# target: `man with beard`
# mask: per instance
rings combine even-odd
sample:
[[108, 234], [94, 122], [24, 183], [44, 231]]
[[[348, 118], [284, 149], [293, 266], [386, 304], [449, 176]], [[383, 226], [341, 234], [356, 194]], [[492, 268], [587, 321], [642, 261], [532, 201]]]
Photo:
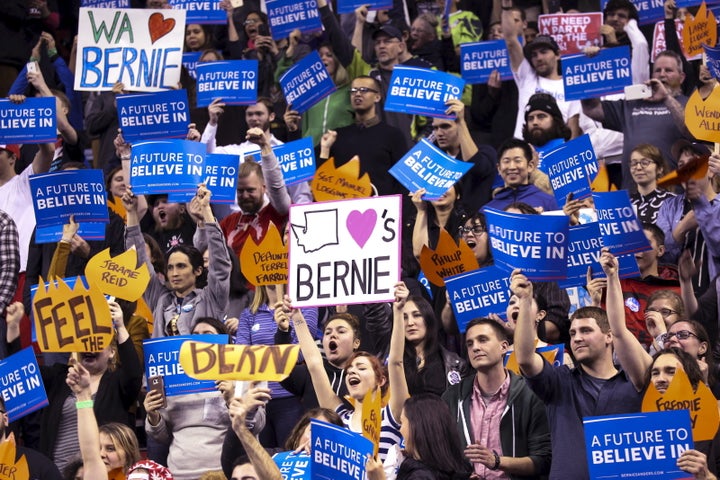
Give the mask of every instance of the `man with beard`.
[[554, 97], [545, 93], [537, 93], [531, 96], [525, 108], [525, 122], [522, 133], [523, 139], [535, 147], [539, 157], [538, 168], [542, 163], [543, 156], [561, 145], [571, 137], [571, 132], [564, 122], [556, 101]]

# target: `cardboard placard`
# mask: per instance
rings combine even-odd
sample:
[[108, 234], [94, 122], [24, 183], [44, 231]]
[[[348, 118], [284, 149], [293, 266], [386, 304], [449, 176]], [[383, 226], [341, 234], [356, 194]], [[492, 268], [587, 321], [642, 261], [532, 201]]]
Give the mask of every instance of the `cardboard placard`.
[[287, 283], [288, 271], [288, 247], [284, 245], [279, 231], [274, 223], [270, 222], [267, 231], [258, 245], [253, 235], [249, 235], [240, 252], [240, 264], [243, 275], [252, 284], [256, 286], [282, 284]]
[[185, 341], [180, 348], [180, 363], [185, 372], [192, 378], [203, 380], [263, 380], [279, 382], [287, 377], [296, 364], [299, 353], [299, 345], [239, 345], [213, 344], [197, 341]]
[[453, 238], [445, 229], [441, 229], [437, 246], [435, 250], [431, 249], [424, 244], [422, 248], [419, 261], [423, 272], [430, 282], [437, 286], [441, 287], [445, 285], [444, 278], [457, 275], [479, 269], [477, 260], [472, 250], [465, 241], [461, 240], [455, 242]]
[[7, 99], [0, 99], [0, 144], [52, 143], [57, 140], [56, 106], [56, 101], [54, 97], [31, 97], [19, 104], [14, 103]]
[[85, 276], [90, 283], [96, 285], [104, 294], [131, 301], [135, 301], [141, 297], [145, 291], [150, 280], [149, 272], [146, 263], [137, 267], [137, 252], [134, 246], [121, 254], [110, 258], [110, 248], [105, 249], [91, 258], [85, 266]]
[[351, 160], [339, 167], [335, 166], [334, 158], [330, 158], [317, 168], [315, 175], [311, 182], [311, 187], [315, 201], [322, 202], [327, 201], [357, 198], [366, 198], [372, 195], [373, 191], [369, 174], [366, 173], [360, 176], [360, 164], [359, 157], [354, 156]]

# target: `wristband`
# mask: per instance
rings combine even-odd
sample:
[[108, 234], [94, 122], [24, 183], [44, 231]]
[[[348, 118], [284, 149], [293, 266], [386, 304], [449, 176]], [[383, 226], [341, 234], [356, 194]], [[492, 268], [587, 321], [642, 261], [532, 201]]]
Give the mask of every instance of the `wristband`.
[[509, 11], [513, 9], [513, 7], [509, 7], [503, 6], [500, 8], [505, 11]]
[[57, 49], [48, 49], [47, 51], [48, 57], [52, 58], [58, 54]]
[[94, 404], [94, 400], [87, 400], [83, 401], [76, 401], [75, 405], [77, 410], [88, 408], [93, 408]]
[[32, 56], [31, 56], [29, 60], [29, 62], [39, 62], [39, 58]]
[[494, 460], [494, 465], [490, 467], [487, 467], [491, 470], [496, 470], [499, 468], [500, 464], [500, 458], [498, 454], [495, 450], [493, 450]]
[[119, 158], [122, 160], [130, 160], [131, 157], [128, 155], [123, 155]]

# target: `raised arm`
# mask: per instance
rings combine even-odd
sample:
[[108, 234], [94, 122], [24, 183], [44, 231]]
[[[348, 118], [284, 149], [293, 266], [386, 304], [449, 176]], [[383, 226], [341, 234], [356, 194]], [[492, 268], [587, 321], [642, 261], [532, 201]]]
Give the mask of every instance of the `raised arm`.
[[523, 34], [521, 22], [517, 22], [512, 10], [512, 0], [501, 0], [502, 7], [501, 18], [502, 29], [511, 63], [511, 68], [513, 72], [517, 72], [524, 58], [523, 48], [518, 39], [518, 36]]
[[637, 391], [641, 391], [644, 387], [645, 375], [652, 362], [651, 358], [639, 341], [626, 326], [623, 296], [618, 273], [618, 261], [608, 248], [603, 248], [600, 258], [600, 263], [607, 277], [607, 285], [606, 308], [608, 318], [613, 336], [614, 350], [621, 364]]
[[247, 131], [246, 139], [261, 148], [261, 166], [268, 196], [272, 205], [279, 214], [284, 215], [288, 213], [289, 207], [292, 202], [286, 186], [280, 165], [272, 149], [270, 141], [270, 132], [265, 132], [259, 128], [252, 128]]
[[544, 366], [544, 361], [540, 354], [535, 352], [536, 329], [535, 324], [535, 312], [533, 312], [533, 284], [522, 274], [520, 270], [516, 269], [511, 273], [511, 282], [510, 287], [512, 294], [518, 298], [519, 311], [514, 336], [514, 347], [517, 360], [522, 374], [529, 377], [533, 377], [539, 374], [542, 370]]
[[389, 404], [392, 414], [395, 419], [399, 419], [406, 399], [410, 397], [405, 374], [403, 358], [404, 354], [405, 340], [405, 331], [403, 313], [403, 309], [409, 295], [409, 291], [403, 282], [398, 282], [395, 286], [395, 301], [393, 305], [393, 327], [391, 336], [390, 349], [388, 359], [388, 371], [390, 390], [390, 397]]
[[415, 258], [419, 260], [422, 251], [422, 247], [426, 245], [429, 247], [428, 222], [427, 217], [428, 202], [422, 201], [422, 196], [426, 191], [423, 187], [417, 191], [410, 194], [412, 202], [416, 209], [416, 215], [413, 227], [412, 238], [412, 247]]
[[262, 399], [258, 400], [256, 404], [250, 404], [239, 398], [234, 398], [230, 403], [228, 407], [233, 429], [242, 444], [249, 459], [255, 470], [260, 478], [266, 480], [281, 480], [284, 478], [276, 464], [265, 449], [258, 440], [247, 427], [246, 420], [247, 413], [252, 411], [265, 403]]

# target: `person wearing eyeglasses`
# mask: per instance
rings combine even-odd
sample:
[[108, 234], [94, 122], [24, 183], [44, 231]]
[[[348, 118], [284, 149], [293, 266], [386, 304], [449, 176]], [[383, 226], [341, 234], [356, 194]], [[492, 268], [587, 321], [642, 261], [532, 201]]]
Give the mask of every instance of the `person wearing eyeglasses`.
[[631, 194], [631, 201], [636, 209], [638, 220], [642, 223], [654, 223], [657, 218], [660, 207], [666, 199], [674, 197], [676, 193], [657, 187], [657, 180], [663, 176], [668, 170], [667, 164], [660, 151], [656, 146], [649, 144], [639, 144], [631, 152], [629, 166], [631, 175], [637, 191]]

